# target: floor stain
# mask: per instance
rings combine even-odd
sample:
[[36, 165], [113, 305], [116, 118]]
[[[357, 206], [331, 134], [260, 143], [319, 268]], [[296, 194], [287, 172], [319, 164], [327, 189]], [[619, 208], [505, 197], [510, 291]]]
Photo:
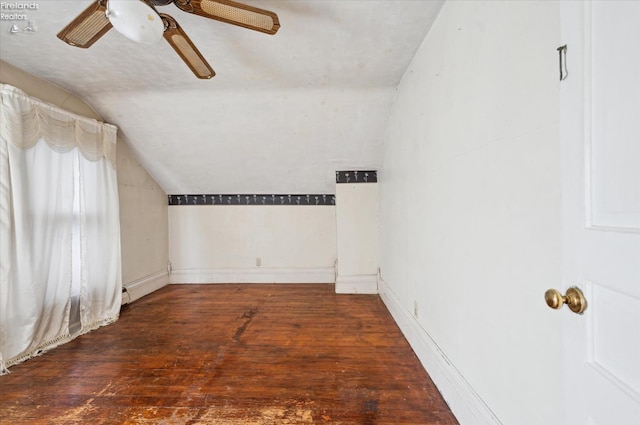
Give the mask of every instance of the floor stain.
[[378, 400], [374, 399], [368, 399], [363, 402], [361, 406], [363, 419], [363, 425], [373, 425], [377, 424], [377, 419], [379, 411], [378, 408]]
[[233, 337], [233, 341], [238, 341], [242, 335], [244, 333], [256, 314], [258, 313], [258, 308], [253, 308], [244, 313], [239, 319], [245, 319], [244, 323], [239, 327], [238, 327], [234, 336]]

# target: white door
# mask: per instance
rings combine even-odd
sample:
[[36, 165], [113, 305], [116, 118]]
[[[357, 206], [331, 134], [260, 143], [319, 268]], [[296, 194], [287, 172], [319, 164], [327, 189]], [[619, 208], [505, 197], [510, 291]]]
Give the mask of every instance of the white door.
[[600, 2], [566, 1], [562, 6], [563, 43], [567, 44], [567, 79], [561, 82], [561, 130], [563, 203], [563, 288], [557, 288], [564, 292], [569, 286], [577, 286], [583, 290], [589, 305], [583, 315], [575, 314], [565, 307], [558, 313], [564, 315], [564, 352], [566, 423], [584, 425], [640, 425], [640, 1], [606, 1]]

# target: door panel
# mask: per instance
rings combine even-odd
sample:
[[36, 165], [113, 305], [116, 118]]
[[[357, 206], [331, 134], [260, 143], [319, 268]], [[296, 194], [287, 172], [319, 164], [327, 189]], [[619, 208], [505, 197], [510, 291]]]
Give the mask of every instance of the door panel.
[[640, 356], [640, 344], [628, 344], [626, 340], [633, 339], [640, 340], [640, 326], [633, 326], [633, 324], [640, 324], [640, 299], [596, 284], [591, 283], [590, 297], [592, 311], [588, 319], [589, 326], [587, 330], [588, 364], [606, 377], [614, 384], [631, 394], [640, 394], [640, 370], [638, 363]]
[[590, 197], [588, 204], [590, 225], [640, 231], [640, 126], [639, 112], [640, 98], [640, 57], [638, 45], [640, 41], [640, 26], [637, 21], [640, 16], [640, 2], [635, 1], [613, 2], [592, 2], [585, 6], [585, 114], [586, 124], [585, 141], [587, 145], [587, 186]]
[[580, 2], [566, 1], [562, 7], [563, 42], [567, 43], [567, 62], [569, 77], [561, 83], [561, 133], [563, 200], [563, 283], [565, 288], [574, 285], [582, 288], [589, 304], [583, 315], [576, 315], [564, 308], [565, 357], [564, 364], [565, 376], [566, 424], [640, 425], [640, 48], [640, 2], [630, 1]]

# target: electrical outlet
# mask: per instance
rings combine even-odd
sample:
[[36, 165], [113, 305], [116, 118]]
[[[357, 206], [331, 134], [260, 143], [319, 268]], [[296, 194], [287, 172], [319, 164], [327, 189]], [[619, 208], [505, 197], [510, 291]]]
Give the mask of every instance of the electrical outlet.
[[256, 259], [256, 266], [260, 267], [261, 265], [261, 259], [262, 258], [258, 257]]

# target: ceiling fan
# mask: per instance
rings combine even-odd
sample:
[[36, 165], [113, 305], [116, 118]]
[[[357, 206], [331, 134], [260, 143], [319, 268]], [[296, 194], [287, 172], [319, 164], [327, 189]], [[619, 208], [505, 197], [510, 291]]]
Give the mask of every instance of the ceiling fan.
[[156, 11], [156, 6], [165, 6], [172, 3], [182, 11], [272, 35], [276, 33], [280, 27], [278, 16], [272, 12], [229, 0], [96, 0], [61, 31], [56, 36], [73, 47], [87, 48], [92, 45], [113, 27], [127, 37], [137, 42], [148, 43], [154, 42], [164, 37], [171, 46], [198, 78], [205, 79], [211, 78], [216, 74], [181, 27], [173, 17]]

